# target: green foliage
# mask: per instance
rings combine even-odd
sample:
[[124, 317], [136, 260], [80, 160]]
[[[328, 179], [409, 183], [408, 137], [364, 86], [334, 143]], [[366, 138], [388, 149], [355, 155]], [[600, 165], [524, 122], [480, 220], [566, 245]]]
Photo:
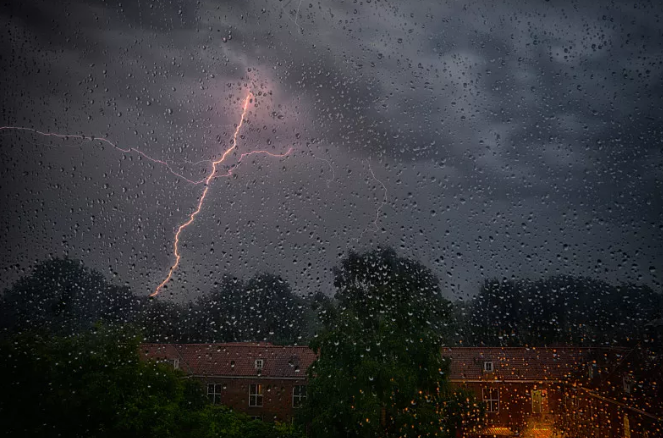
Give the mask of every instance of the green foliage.
[[445, 423], [450, 436], [456, 436], [457, 431], [471, 429], [480, 423], [485, 413], [485, 404], [477, 399], [472, 391], [456, 388], [448, 390], [444, 396], [443, 409], [444, 415], [446, 419]]
[[91, 328], [98, 321], [102, 321], [106, 324], [121, 324], [131, 321], [139, 309], [138, 301], [128, 287], [110, 284], [100, 272], [85, 268], [80, 261], [67, 258], [55, 258], [38, 263], [31, 274], [17, 281], [12, 288], [5, 290], [0, 298], [0, 327], [13, 332], [28, 329], [40, 329], [59, 334], [67, 335]]
[[146, 340], [153, 342], [211, 342], [266, 341], [278, 344], [300, 343], [305, 329], [306, 309], [304, 300], [293, 292], [289, 284], [278, 275], [259, 273], [245, 282], [235, 277], [225, 275], [195, 303], [182, 304], [158, 299], [138, 298], [128, 287], [111, 284], [99, 271], [86, 268], [81, 261], [67, 258], [55, 258], [38, 263], [30, 274], [20, 279], [0, 296], [0, 335], [38, 329], [57, 335], [71, 335], [90, 329], [97, 321], [107, 325], [138, 324]]
[[[361, 255], [351, 253], [335, 272], [337, 308], [325, 305], [324, 328], [310, 346], [319, 353], [319, 358], [309, 370], [308, 398], [297, 420], [308, 425], [314, 437], [437, 437], [448, 436], [457, 426], [448, 409], [451, 398], [446, 382], [448, 366], [441, 356], [442, 341], [438, 332], [446, 321], [449, 304], [441, 295], [437, 279], [427, 268], [416, 262], [398, 257], [392, 250], [379, 250]], [[461, 404], [455, 403], [457, 415], [461, 415]]]
[[566, 276], [557, 276], [538, 280], [490, 280], [485, 282], [474, 301], [470, 318], [471, 343], [498, 346], [548, 345], [555, 343], [563, 343], [573, 345], [630, 345], [643, 337], [645, 324], [659, 316], [663, 303], [663, 298], [645, 286], [630, 284], [613, 285], [599, 280]]
[[201, 438], [302, 438], [305, 436], [292, 426], [278, 423], [274, 424], [252, 419], [244, 414], [234, 412], [227, 407], [221, 406], [207, 405], [204, 409], [192, 412], [184, 421], [185, 431], [181, 436]]
[[209, 405], [199, 384], [167, 366], [139, 360], [139, 338], [127, 328], [115, 329], [97, 327], [93, 330], [69, 337], [55, 337], [33, 333], [14, 336], [0, 343], [0, 373], [3, 391], [0, 395], [0, 429], [6, 437], [50, 437], [54, 436], [102, 438], [120, 437], [124, 438], [229, 437], [267, 437], [280, 438], [298, 436], [294, 431], [257, 421], [225, 409]]
[[144, 312], [141, 322], [147, 339], [153, 342], [215, 342], [266, 341], [278, 344], [291, 344], [299, 342], [304, 326], [304, 301], [294, 294], [289, 284], [279, 276], [261, 272], [245, 282], [233, 276], [223, 276], [210, 292], [202, 296], [196, 303], [185, 307], [172, 303], [150, 302]]

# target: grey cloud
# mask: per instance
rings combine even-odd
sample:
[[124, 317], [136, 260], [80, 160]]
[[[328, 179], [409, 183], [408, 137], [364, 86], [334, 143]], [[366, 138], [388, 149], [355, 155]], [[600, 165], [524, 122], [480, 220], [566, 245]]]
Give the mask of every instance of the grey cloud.
[[[209, 286], [210, 279], [222, 270], [245, 276], [258, 269], [281, 271], [301, 290], [326, 288], [330, 268], [347, 248], [387, 243], [430, 264], [455, 294], [472, 293], [479, 278], [490, 275], [542, 275], [559, 271], [656, 282], [647, 267], [662, 260], [660, 250], [650, 242], [661, 242], [661, 183], [663, 179], [660, 110], [663, 40], [650, 3], [625, 2], [612, 6], [583, 2], [436, 2], [321, 2], [136, 2], [103, 4], [91, 2], [21, 2], [0, 13], [14, 38], [1, 43], [3, 71], [17, 72], [0, 86], [10, 105], [3, 110], [3, 122], [110, 136], [121, 145], [134, 145], [161, 159], [197, 161], [226, 146], [237, 118], [237, 103], [248, 86], [263, 90], [244, 132], [245, 145], [268, 147], [277, 153], [294, 144], [297, 153], [284, 161], [252, 160], [232, 180], [215, 182], [214, 201], [186, 241], [187, 258], [174, 291], [192, 294]], [[19, 256], [3, 252], [3, 259], [37, 258], [64, 247], [125, 279], [142, 291], [148, 290], [172, 260], [172, 230], [195, 204], [197, 192], [145, 160], [94, 147], [64, 157], [58, 150], [63, 142], [46, 142], [48, 149], [28, 148], [20, 137], [3, 135], [0, 141], [8, 141], [5, 179], [26, 171], [34, 178], [2, 191], [12, 211], [37, 211], [28, 224], [17, 225], [9, 214], [0, 217], [22, 236], [5, 237], [5, 243], [24, 248]], [[368, 159], [390, 192], [376, 231], [372, 226], [382, 193], [366, 168]], [[24, 148], [55, 169], [65, 168], [64, 177], [12, 154]], [[197, 177], [205, 170], [188, 165], [177, 168]], [[38, 242], [25, 233], [38, 229], [45, 240]], [[336, 178], [330, 184], [328, 164], [314, 157], [328, 159]], [[624, 264], [622, 252], [635, 262]]]

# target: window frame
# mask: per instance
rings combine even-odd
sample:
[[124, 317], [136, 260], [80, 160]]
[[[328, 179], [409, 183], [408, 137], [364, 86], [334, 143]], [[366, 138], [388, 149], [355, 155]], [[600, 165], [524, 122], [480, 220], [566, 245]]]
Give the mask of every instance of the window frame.
[[494, 365], [493, 361], [484, 361], [483, 366], [483, 371], [486, 372], [494, 372]]
[[[300, 408], [307, 397], [307, 385], [294, 385], [292, 389], [292, 408]], [[297, 389], [299, 389], [299, 393], [295, 393]], [[303, 394], [301, 393], [303, 388]], [[296, 399], [297, 401], [298, 404], [296, 404]]]
[[[212, 404], [222, 404], [222, 384], [212, 382], [207, 384], [207, 395], [209, 400], [212, 395], [211, 400]], [[213, 388], [212, 392], [210, 392], [210, 387], [214, 387]], [[217, 402], [217, 398], [218, 396], [218, 400]]]
[[[531, 410], [532, 414], [547, 414], [550, 412], [548, 402], [548, 390], [544, 388], [540, 388], [538, 389], [532, 389], [530, 393], [531, 403]], [[535, 400], [538, 396], [538, 404], [535, 403]], [[535, 409], [535, 406], [538, 406], [538, 410]], [[535, 398], [535, 393], [539, 395]]]
[[263, 370], [264, 366], [264, 359], [260, 358], [254, 360], [254, 369], [261, 372]]
[[[483, 387], [482, 390], [482, 400], [486, 405], [486, 412], [491, 413], [498, 413], [500, 408], [500, 394], [499, 387]], [[496, 394], [496, 398], [492, 397]]]
[[635, 379], [629, 374], [625, 374], [622, 379], [623, 389], [625, 393], [630, 394], [632, 393], [635, 381]]
[[255, 384], [249, 384], [249, 407], [263, 407], [264, 404], [263, 399], [264, 395], [264, 391], [263, 384], [257, 383]]

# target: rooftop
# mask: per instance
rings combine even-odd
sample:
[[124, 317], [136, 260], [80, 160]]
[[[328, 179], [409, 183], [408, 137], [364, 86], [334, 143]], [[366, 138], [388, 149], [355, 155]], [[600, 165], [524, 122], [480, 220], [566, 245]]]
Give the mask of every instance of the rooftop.
[[[279, 346], [266, 343], [245, 343], [183, 344], [142, 344], [140, 350], [141, 356], [147, 359], [160, 360], [178, 360], [179, 366], [184, 372], [197, 376], [260, 376], [270, 378], [305, 378], [307, 369], [316, 358], [315, 353], [305, 346]], [[262, 359], [262, 363], [256, 362]]]

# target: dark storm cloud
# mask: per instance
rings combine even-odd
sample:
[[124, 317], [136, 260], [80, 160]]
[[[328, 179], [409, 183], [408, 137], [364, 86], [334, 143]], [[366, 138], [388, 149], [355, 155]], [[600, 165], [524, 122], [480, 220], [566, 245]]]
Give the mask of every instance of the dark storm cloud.
[[[246, 276], [260, 268], [282, 273], [302, 291], [328, 289], [329, 269], [348, 248], [384, 243], [430, 264], [454, 294], [473, 293], [477, 281], [486, 276], [542, 275], [560, 272], [658, 283], [648, 267], [660, 263], [663, 163], [660, 100], [663, 95], [663, 29], [653, 3], [523, 2], [291, 2], [16, 2], [0, 12], [7, 31], [2, 43], [3, 123], [108, 136], [122, 145], [136, 146], [157, 157], [175, 161], [205, 159], [228, 143], [246, 87], [264, 91], [250, 116], [243, 147], [264, 147], [280, 153], [293, 144], [298, 152], [283, 162], [252, 160], [232, 180], [215, 182], [213, 201], [187, 238], [187, 256], [174, 291], [192, 294], [207, 289], [220, 270]], [[7, 248], [21, 246], [19, 253], [2, 252], [7, 266], [67, 250], [113, 272], [140, 290], [149, 290], [172, 262], [172, 232], [193, 205], [199, 192], [137, 157], [94, 147], [66, 156], [59, 152], [62, 142], [29, 149], [40, 161], [21, 160], [15, 157], [28, 140], [3, 134], [7, 162], [3, 180], [18, 182], [1, 190], [12, 212], [37, 211], [27, 226], [5, 213]], [[374, 230], [375, 213], [383, 198], [382, 187], [370, 174], [368, 164], [388, 189], [389, 200]], [[200, 177], [202, 170], [189, 165], [177, 169]], [[23, 172], [35, 179], [16, 178]]]

